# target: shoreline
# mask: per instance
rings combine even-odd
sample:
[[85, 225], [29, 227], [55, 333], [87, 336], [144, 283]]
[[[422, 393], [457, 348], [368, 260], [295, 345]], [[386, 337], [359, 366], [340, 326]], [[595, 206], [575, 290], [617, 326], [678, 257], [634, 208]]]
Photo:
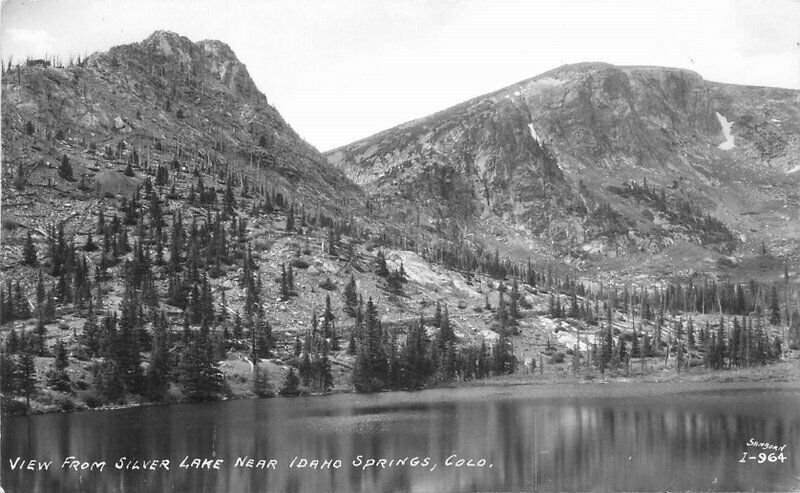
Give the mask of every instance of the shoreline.
[[[390, 390], [373, 393], [357, 393], [350, 387], [337, 388], [330, 392], [304, 394], [295, 397], [319, 397], [350, 395], [356, 396], [413, 394], [424, 392], [446, 391], [464, 389], [532, 387], [544, 388], [562, 385], [601, 386], [612, 384], [618, 388], [640, 384], [651, 386], [671, 386], [670, 391], [680, 391], [680, 386], [686, 386], [688, 390], [701, 384], [716, 384], [726, 386], [732, 384], [738, 388], [748, 388], [743, 384], [800, 390], [800, 360], [794, 359], [763, 366], [720, 370], [711, 370], [697, 367], [678, 373], [674, 368], [655, 370], [642, 374], [625, 375], [625, 371], [617, 370], [602, 375], [598, 370], [576, 374], [563, 372], [563, 368], [549, 369], [542, 374], [538, 370], [528, 373], [517, 373], [478, 380], [460, 381], [413, 390]], [[241, 393], [225, 396], [217, 400], [195, 401], [184, 399], [176, 399], [159, 402], [135, 402], [113, 405], [105, 405], [92, 408], [85, 406], [77, 406], [70, 410], [57, 409], [32, 399], [32, 411], [28, 413], [3, 413], [2, 418], [33, 416], [48, 414], [93, 411], [111, 411], [150, 406], [181, 404], [200, 404], [231, 401], [262, 399], [294, 399], [275, 394], [271, 397], [259, 397], [251, 393]], [[77, 401], [77, 396], [71, 396], [73, 401]]]

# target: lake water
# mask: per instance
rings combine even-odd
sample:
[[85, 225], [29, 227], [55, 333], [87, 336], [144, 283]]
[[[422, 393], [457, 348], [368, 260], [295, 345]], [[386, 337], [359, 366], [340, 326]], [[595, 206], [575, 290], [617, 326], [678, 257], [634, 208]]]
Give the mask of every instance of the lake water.
[[[2, 427], [2, 484], [6, 492], [232, 492], [531, 491], [671, 491], [691, 490], [732, 491], [797, 491], [800, 487], [800, 390], [776, 386], [698, 384], [688, 387], [659, 384], [590, 384], [467, 388], [405, 393], [237, 401], [192, 405], [173, 405], [4, 419]], [[115, 462], [121, 458], [169, 461], [169, 470], [115, 469]], [[751, 439], [783, 447], [784, 461], [758, 463], [758, 448], [747, 446]], [[80, 462], [107, 461], [102, 471], [62, 469], [63, 460], [71, 455]], [[11, 463], [18, 458], [53, 462], [46, 471], [11, 470]], [[203, 458], [220, 469], [184, 469], [179, 466], [186, 456]], [[264, 460], [265, 469], [246, 468], [244, 457]], [[318, 459], [317, 469], [298, 466]], [[459, 459], [471, 459], [472, 468]]]

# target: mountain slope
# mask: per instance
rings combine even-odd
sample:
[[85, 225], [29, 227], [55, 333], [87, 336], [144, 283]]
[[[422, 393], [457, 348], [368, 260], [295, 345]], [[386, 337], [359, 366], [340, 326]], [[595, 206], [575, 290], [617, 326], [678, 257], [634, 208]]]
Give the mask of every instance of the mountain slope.
[[[72, 160], [74, 178], [94, 178], [94, 167], [121, 171], [130, 160], [136, 169], [170, 163], [175, 169], [205, 167], [221, 172], [232, 171], [258, 185], [281, 191], [290, 198], [296, 194], [310, 201], [333, 207], [358, 196], [360, 192], [341, 173], [331, 168], [317, 151], [298, 136], [258, 90], [244, 66], [227, 45], [218, 41], [203, 41], [195, 43], [174, 33], [158, 31], [141, 42], [112, 48], [109, 52], [95, 54], [66, 68], [28, 66], [6, 76], [3, 91], [4, 149], [10, 159], [41, 159], [53, 163], [65, 153]], [[38, 153], [11, 143], [29, 138], [27, 127], [46, 141], [47, 148]], [[28, 181], [35, 182], [35, 176], [27, 176]]]
[[[751, 251], [762, 238], [782, 254], [797, 256], [797, 244], [783, 240], [799, 228], [796, 161], [800, 148], [800, 93], [791, 90], [734, 86], [706, 81], [691, 71], [654, 67], [620, 67], [596, 63], [566, 66], [328, 152], [327, 157], [378, 202], [401, 199], [395, 218], [429, 223], [457, 219], [459, 230], [487, 237], [521, 233], [525, 249], [540, 248], [557, 256], [568, 254], [575, 258], [663, 252], [675, 244], [695, 244], [718, 254]], [[648, 183], [655, 193], [649, 198], [621, 189], [633, 181], [636, 188]], [[731, 121], [734, 146], [727, 149], [721, 123]], [[770, 231], [754, 236], [764, 222], [774, 223]], [[707, 215], [714, 217], [710, 236]]]

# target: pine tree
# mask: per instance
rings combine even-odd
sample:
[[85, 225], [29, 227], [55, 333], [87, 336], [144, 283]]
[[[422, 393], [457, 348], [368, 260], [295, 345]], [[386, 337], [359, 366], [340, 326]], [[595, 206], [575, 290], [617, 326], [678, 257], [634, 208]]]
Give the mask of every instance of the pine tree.
[[570, 296], [570, 308], [567, 316], [571, 318], [578, 318], [579, 314], [579, 308], [576, 294], [574, 289], [573, 289]]
[[498, 306], [496, 314], [496, 319], [498, 323], [499, 327], [498, 333], [507, 335], [508, 323], [508, 314], [503, 291], [499, 291], [499, 297]]
[[33, 353], [29, 349], [21, 352], [19, 363], [16, 367], [16, 383], [15, 387], [19, 393], [25, 397], [27, 410], [30, 410], [30, 397], [36, 390], [37, 384], [36, 371]]
[[299, 384], [299, 379], [293, 367], [290, 367], [289, 372], [286, 376], [283, 383], [282, 387], [279, 392], [280, 395], [290, 397], [296, 396], [300, 395]]
[[387, 283], [389, 291], [394, 295], [398, 295], [402, 294], [402, 279], [398, 270], [393, 270], [389, 275], [387, 279]]
[[170, 364], [168, 350], [168, 325], [165, 314], [162, 312], [156, 315], [153, 330], [153, 345], [150, 357], [150, 361], [145, 378], [145, 394], [150, 401], [159, 401], [164, 399], [169, 385], [169, 374]]
[[257, 397], [272, 397], [273, 394], [266, 367], [262, 369], [260, 364], [256, 361], [254, 362], [253, 377], [253, 391]]
[[83, 250], [87, 252], [92, 252], [97, 250], [98, 248], [94, 241], [91, 233], [89, 233], [87, 237], [86, 243], [84, 245]]
[[294, 230], [294, 225], [295, 221], [294, 216], [295, 213], [294, 208], [294, 204], [291, 204], [288, 210], [287, 211], [286, 226], [285, 228], [287, 232], [290, 232]]
[[319, 387], [322, 392], [328, 392], [334, 387], [333, 378], [331, 370], [331, 363], [328, 354], [328, 347], [327, 342], [323, 341], [322, 346], [322, 353], [317, 362], [317, 372], [319, 376], [320, 383]]
[[190, 400], [201, 401], [214, 399], [222, 386], [222, 375], [220, 371], [211, 359], [211, 348], [207, 339], [201, 335], [191, 342], [181, 356], [178, 369], [179, 373], [179, 381], [183, 387], [184, 393]]
[[654, 353], [652, 341], [650, 334], [645, 334], [643, 338], [642, 349], [642, 357], [653, 357]]
[[14, 179], [14, 186], [19, 192], [24, 191], [26, 184], [26, 178], [23, 167], [22, 163], [18, 163], [17, 170]]
[[256, 324], [256, 328], [254, 332], [253, 343], [253, 351], [254, 359], [264, 358], [268, 358], [272, 356], [272, 351], [275, 345], [271, 326], [265, 318], [260, 317], [260, 319]]
[[0, 353], [0, 391], [5, 395], [12, 395], [17, 393], [17, 381], [16, 376], [18, 371], [17, 368], [17, 358], [15, 358], [11, 352], [5, 351]]
[[353, 275], [351, 275], [350, 281], [346, 284], [343, 293], [345, 303], [344, 312], [350, 316], [354, 317], [358, 300], [357, 293], [357, 288], [355, 279]]
[[781, 317], [777, 287], [774, 283], [771, 289], [770, 306], [770, 316], [769, 320], [770, 324], [775, 326], [780, 325], [781, 321]]
[[59, 340], [54, 349], [55, 360], [54, 361], [53, 367], [48, 376], [48, 385], [55, 390], [66, 392], [70, 391], [70, 381], [69, 376], [66, 370], [69, 364], [68, 357], [65, 346], [61, 340]]
[[5, 343], [5, 352], [9, 354], [15, 354], [20, 348], [20, 340], [15, 329], [12, 328]]
[[288, 274], [286, 269], [285, 264], [281, 264], [281, 270], [280, 293], [280, 301], [288, 301], [291, 295], [291, 290], [290, 290]]
[[322, 337], [326, 339], [333, 337], [334, 331], [334, 326], [333, 322], [335, 318], [335, 316], [332, 311], [330, 297], [330, 295], [326, 295], [325, 305], [325, 309], [323, 313]]
[[407, 335], [405, 344], [402, 350], [402, 376], [401, 381], [406, 388], [411, 390], [421, 388], [425, 385], [432, 367], [429, 357], [428, 338], [421, 320], [412, 325]]
[[288, 294], [290, 296], [295, 295], [294, 277], [293, 272], [293, 268], [290, 263], [287, 270], [286, 279]]
[[237, 205], [235, 197], [233, 190], [233, 186], [232, 179], [229, 178], [226, 183], [226, 187], [223, 199], [223, 214], [226, 218], [231, 216], [235, 214], [235, 209]]
[[35, 334], [35, 343], [33, 347], [37, 355], [41, 356], [45, 356], [45, 348], [46, 328], [44, 322], [44, 315], [40, 312], [34, 334]]
[[59, 176], [69, 181], [74, 181], [72, 167], [69, 158], [65, 153], [61, 158], [58, 170]]
[[102, 401], [115, 403], [121, 401], [125, 394], [125, 389], [124, 384], [119, 366], [114, 360], [109, 359], [104, 361], [95, 363], [92, 369], [93, 381], [93, 388], [99, 395]]
[[336, 236], [335, 232], [333, 228], [328, 228], [327, 242], [328, 254], [331, 256], [337, 256], [336, 240]]
[[352, 377], [354, 386], [358, 392], [372, 392], [382, 389], [388, 384], [389, 370], [388, 357], [384, 347], [383, 333], [376, 306], [370, 298], [366, 306], [366, 312], [364, 318], [364, 336], [357, 351]]
[[96, 233], [101, 235], [105, 233], [106, 229], [104, 214], [104, 212], [103, 208], [99, 208], [98, 215]]
[[614, 346], [611, 323], [603, 332], [603, 337], [600, 349], [600, 354], [599, 356], [601, 372], [604, 372], [607, 367], [611, 364], [614, 351]]
[[138, 298], [130, 286], [125, 289], [121, 303], [121, 315], [119, 321], [119, 330], [114, 359], [118, 363], [124, 385], [129, 392], [138, 393], [142, 391], [143, 377], [141, 366], [141, 347], [139, 333], [140, 326], [142, 322], [138, 315], [139, 309]]
[[493, 362], [494, 374], [497, 375], [510, 374], [514, 372], [515, 362], [510, 339], [501, 333], [492, 349], [493, 357], [492, 355]]
[[638, 333], [635, 326], [632, 333], [631, 346], [631, 357], [638, 358], [642, 356], [640, 346], [639, 338]]
[[25, 243], [23, 247], [23, 264], [28, 266], [35, 267], [38, 265], [37, 253], [36, 248], [33, 242], [31, 232], [29, 229], [27, 232]]
[[376, 275], [383, 277], [389, 277], [389, 272], [384, 253], [380, 249], [376, 255]]

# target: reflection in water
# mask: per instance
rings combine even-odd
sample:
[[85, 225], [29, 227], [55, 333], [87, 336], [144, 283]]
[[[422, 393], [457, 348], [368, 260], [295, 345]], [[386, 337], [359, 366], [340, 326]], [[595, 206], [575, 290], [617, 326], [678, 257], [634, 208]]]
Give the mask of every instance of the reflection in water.
[[[3, 424], [3, 485], [9, 492], [94, 491], [148, 492], [171, 491], [211, 492], [216, 491], [455, 491], [692, 490], [734, 491], [749, 490], [790, 491], [800, 487], [800, 462], [796, 454], [800, 441], [799, 394], [789, 390], [740, 390], [609, 397], [574, 394], [570, 397], [538, 396], [535, 386], [509, 393], [507, 389], [470, 399], [471, 388], [452, 391], [449, 397], [433, 391], [419, 394], [283, 399], [169, 406], [6, 419]], [[780, 445], [787, 444], [784, 464], [739, 463], [749, 438]], [[170, 471], [116, 470], [113, 463], [122, 456], [133, 459], [171, 459]], [[48, 472], [10, 471], [9, 460], [18, 457], [54, 461]], [[84, 461], [108, 461], [104, 471], [63, 471], [60, 463], [69, 455]], [[226, 460], [219, 470], [187, 470], [177, 467], [185, 456]], [[278, 461], [275, 469], [234, 468], [237, 457]], [[341, 459], [341, 466], [318, 469], [288, 467], [296, 456], [295, 463]], [[458, 459], [486, 460], [485, 467], [447, 467], [444, 461], [455, 453]], [[385, 467], [367, 466], [369, 459], [386, 459]]]

